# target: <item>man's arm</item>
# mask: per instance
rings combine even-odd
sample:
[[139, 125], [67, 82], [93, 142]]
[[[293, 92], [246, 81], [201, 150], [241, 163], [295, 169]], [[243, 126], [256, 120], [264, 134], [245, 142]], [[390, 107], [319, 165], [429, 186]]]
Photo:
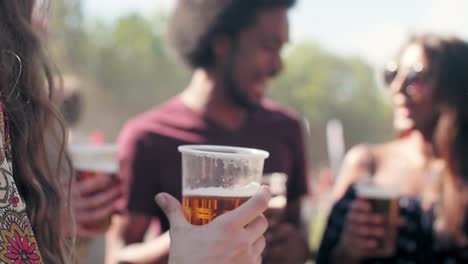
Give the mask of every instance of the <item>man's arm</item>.
[[310, 195], [309, 180], [309, 163], [304, 129], [301, 122], [295, 121], [291, 129], [292, 133], [291, 138], [292, 153], [294, 158], [293, 163], [293, 167], [288, 178], [287, 189], [287, 198], [286, 219], [297, 228], [301, 228], [301, 208], [302, 198], [307, 195]]
[[106, 235], [106, 264], [127, 263], [159, 263], [157, 262], [166, 263], [170, 243], [168, 232], [165, 233], [149, 241], [144, 241], [145, 234], [151, 222], [151, 217], [141, 214], [129, 214], [125, 215], [117, 215], [113, 217], [111, 227]]
[[[157, 144], [148, 144], [148, 142], [153, 142], [150, 137], [151, 134], [141, 127], [141, 122], [134, 121], [127, 124], [121, 133], [119, 140], [119, 153], [120, 169], [119, 174], [124, 190], [124, 195], [119, 207], [121, 213], [113, 218], [111, 227], [107, 235], [108, 249], [107, 260], [106, 264], [125, 263], [156, 263], [166, 255], [168, 255], [169, 249], [169, 241], [164, 236], [155, 238], [154, 241], [148, 242], [144, 241], [145, 236], [152, 219], [160, 217], [162, 213], [158, 207], [154, 203], [154, 196], [160, 192], [160, 182], [163, 175], [155, 173], [161, 171], [160, 166], [166, 164], [158, 151]], [[159, 255], [154, 253], [159, 251]]]
[[309, 194], [308, 181], [308, 164], [307, 155], [305, 149], [304, 139], [302, 127], [297, 120], [287, 128], [291, 131], [289, 146], [291, 146], [294, 160], [293, 167], [288, 176], [287, 189], [287, 204], [285, 212], [285, 221], [271, 229], [273, 230], [266, 234], [267, 246], [263, 257], [265, 263], [274, 263], [303, 264], [310, 255], [309, 249], [305, 234], [301, 234], [300, 230], [301, 224], [301, 219], [300, 215], [302, 196]]

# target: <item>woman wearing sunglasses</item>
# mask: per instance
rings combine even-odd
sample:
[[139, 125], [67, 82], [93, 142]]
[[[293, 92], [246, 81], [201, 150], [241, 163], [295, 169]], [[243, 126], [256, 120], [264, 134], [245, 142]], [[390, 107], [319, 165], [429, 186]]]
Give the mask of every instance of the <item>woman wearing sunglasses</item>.
[[[318, 263], [468, 263], [468, 227], [465, 214], [467, 201], [468, 167], [463, 161], [468, 159], [468, 44], [456, 38], [449, 38], [429, 34], [413, 37], [403, 48], [398, 62], [389, 64], [384, 75], [391, 94], [391, 99], [394, 109], [394, 127], [398, 136], [392, 141], [384, 144], [372, 146], [361, 145], [354, 148], [347, 154], [335, 191], [335, 196], [338, 200], [333, 207], [319, 252]], [[375, 257], [374, 253], [378, 243], [378, 239], [384, 237], [383, 221], [381, 216], [371, 213], [370, 204], [356, 197], [354, 183], [364, 179], [371, 179], [381, 186], [399, 186], [402, 196], [400, 203], [400, 224], [396, 241], [395, 250], [387, 257]]]

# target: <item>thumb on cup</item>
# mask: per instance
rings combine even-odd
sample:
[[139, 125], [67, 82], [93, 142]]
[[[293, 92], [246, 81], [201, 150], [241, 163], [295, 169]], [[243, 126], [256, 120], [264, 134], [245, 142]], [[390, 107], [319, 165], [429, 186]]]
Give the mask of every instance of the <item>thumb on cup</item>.
[[177, 199], [170, 195], [166, 193], [160, 193], [155, 196], [155, 200], [167, 217], [170, 223], [170, 227], [180, 227], [189, 224], [185, 217], [182, 207], [180, 203]]

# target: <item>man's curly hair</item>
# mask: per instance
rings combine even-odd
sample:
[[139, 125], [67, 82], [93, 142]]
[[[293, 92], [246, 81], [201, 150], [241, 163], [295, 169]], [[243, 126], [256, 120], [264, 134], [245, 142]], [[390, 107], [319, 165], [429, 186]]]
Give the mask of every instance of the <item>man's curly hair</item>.
[[234, 37], [241, 31], [254, 23], [259, 10], [279, 7], [290, 8], [295, 4], [296, 0], [179, 0], [170, 19], [167, 34], [168, 40], [170, 47], [181, 61], [192, 69], [197, 68], [207, 68], [213, 65], [214, 57], [211, 47], [211, 42], [214, 36], [221, 34], [225, 34]]

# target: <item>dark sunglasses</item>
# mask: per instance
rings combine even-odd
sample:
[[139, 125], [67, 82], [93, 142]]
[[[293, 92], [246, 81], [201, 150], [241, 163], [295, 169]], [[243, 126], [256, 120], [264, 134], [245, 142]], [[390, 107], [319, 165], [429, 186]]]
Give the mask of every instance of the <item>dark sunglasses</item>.
[[[430, 74], [429, 70], [425, 68], [421, 65], [413, 65], [407, 70], [406, 75], [405, 82], [407, 85], [419, 82], [423, 82], [427, 81], [430, 75]], [[389, 86], [394, 80], [395, 78], [398, 74], [400, 69], [399, 68], [396, 63], [389, 63], [384, 71], [384, 79], [385, 83]]]

